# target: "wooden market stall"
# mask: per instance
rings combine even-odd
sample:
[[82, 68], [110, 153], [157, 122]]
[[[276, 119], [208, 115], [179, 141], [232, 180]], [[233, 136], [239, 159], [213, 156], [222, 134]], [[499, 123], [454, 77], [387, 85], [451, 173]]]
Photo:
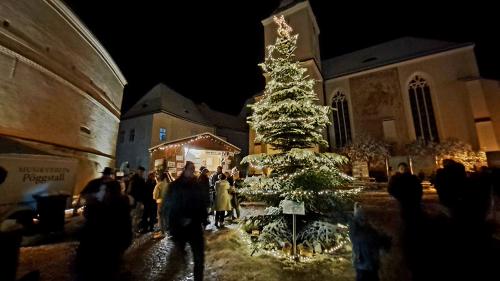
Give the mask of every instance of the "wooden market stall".
[[224, 171], [228, 170], [236, 165], [235, 156], [241, 152], [241, 149], [219, 137], [207, 132], [176, 140], [165, 142], [149, 149], [151, 157], [151, 166], [157, 171], [168, 171], [172, 176], [176, 177], [181, 173], [186, 161], [193, 161], [197, 171], [203, 165], [212, 172], [216, 170], [217, 166], [222, 166]]

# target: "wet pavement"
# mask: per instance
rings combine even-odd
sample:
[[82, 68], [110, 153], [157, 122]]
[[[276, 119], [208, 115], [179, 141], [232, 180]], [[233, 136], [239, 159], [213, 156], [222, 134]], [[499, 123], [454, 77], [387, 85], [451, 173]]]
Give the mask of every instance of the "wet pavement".
[[[251, 250], [245, 243], [238, 231], [239, 224], [227, 222], [223, 229], [217, 229], [211, 223], [205, 232], [206, 244], [205, 280], [212, 281], [263, 280], [324, 280], [324, 276], [336, 276], [335, 280], [353, 280], [353, 274], [350, 261], [327, 261], [323, 263], [311, 264], [296, 270], [288, 264], [284, 264], [282, 260], [272, 256], [251, 256]], [[186, 254], [184, 259], [180, 255], [175, 255], [173, 242], [169, 238], [157, 239], [153, 238], [153, 233], [146, 233], [135, 238], [130, 248], [126, 251], [120, 272], [116, 276], [119, 281], [145, 280], [184, 281], [193, 280], [193, 268], [192, 255], [188, 245], [186, 248]], [[78, 242], [65, 241], [61, 243], [22, 248], [18, 273], [18, 279], [31, 271], [39, 271], [40, 275], [39, 281], [58, 281], [79, 280], [75, 270], [75, 259]], [[262, 214], [265, 206], [257, 206], [242, 207], [242, 216]], [[318, 279], [310, 277], [317, 275]]]
[[[118, 275], [118, 280], [128, 281], [135, 280], [145, 280], [184, 281], [193, 280], [192, 266], [193, 268], [192, 256], [189, 246], [186, 247], [186, 252], [184, 260], [180, 254], [175, 254], [173, 242], [168, 237], [161, 239], [154, 239], [152, 233], [147, 233], [136, 238], [131, 246], [125, 254], [121, 271]], [[75, 271], [75, 262], [76, 250], [78, 246], [78, 242], [66, 242], [56, 244], [33, 247], [22, 247], [20, 261], [18, 272], [18, 278], [32, 271], [40, 271], [40, 281], [57, 281], [78, 280]], [[216, 276], [206, 273], [206, 280], [217, 280]], [[212, 231], [209, 226], [208, 232]], [[212, 230], [216, 232], [219, 230]]]
[[[251, 256], [251, 250], [237, 230], [238, 225], [227, 222], [225, 229], [217, 229], [211, 224], [205, 234], [206, 242], [205, 280], [214, 281], [285, 280], [303, 281], [324, 280], [354, 280], [354, 273], [350, 259], [326, 260], [292, 266], [273, 256], [259, 255]], [[193, 270], [192, 256], [188, 245], [186, 252], [185, 260], [173, 254], [173, 244], [169, 238], [154, 239], [151, 232], [137, 237], [125, 255], [121, 271], [117, 279], [121, 281], [144, 280], [163, 280], [182, 281], [193, 280]], [[369, 216], [373, 218], [373, 223], [376, 228], [395, 238], [393, 248], [389, 254], [383, 258], [381, 270], [381, 280], [399, 281], [408, 280], [408, 274], [401, 255], [397, 234], [399, 222], [398, 208], [397, 203], [387, 193], [379, 191], [364, 192], [361, 199]], [[40, 281], [56, 281], [77, 280], [74, 269], [74, 259], [78, 242], [65, 242], [56, 244], [22, 248], [18, 278], [33, 270], [40, 270]], [[424, 192], [424, 202], [427, 210], [432, 213], [440, 211], [434, 192]], [[264, 207], [260, 206], [250, 206], [242, 209], [242, 216], [261, 214]]]
[[[120, 273], [116, 275], [118, 280], [123, 281], [141, 280], [184, 281], [193, 280], [193, 275], [192, 271], [193, 267], [192, 256], [189, 246], [187, 246], [185, 255], [180, 254], [174, 250], [174, 244], [168, 236], [162, 239], [155, 239], [152, 233], [147, 233], [138, 236], [134, 239], [133, 243], [125, 253]], [[79, 279], [75, 272], [75, 264], [76, 250], [78, 246], [78, 242], [63, 242], [63, 243], [21, 248], [20, 261], [18, 271], [18, 279], [32, 271], [38, 271], [40, 274], [40, 281], [58, 281], [77, 280]], [[235, 230], [239, 225], [228, 223], [226, 228], [220, 230], [211, 225], [207, 226], [206, 237], [216, 238], [222, 233]], [[210, 273], [206, 269], [205, 276], [205, 280], [218, 280], [215, 272]]]

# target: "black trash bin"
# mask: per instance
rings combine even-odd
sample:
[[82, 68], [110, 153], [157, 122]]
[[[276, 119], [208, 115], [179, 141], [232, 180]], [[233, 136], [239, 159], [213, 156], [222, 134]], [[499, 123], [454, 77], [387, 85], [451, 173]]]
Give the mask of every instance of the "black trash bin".
[[10, 281], [16, 280], [16, 274], [18, 265], [19, 255], [19, 251], [22, 238], [22, 228], [19, 224], [15, 224], [9, 229], [4, 230], [0, 230], [0, 261], [3, 263], [0, 267], [0, 276], [2, 276], [1, 280]]
[[64, 231], [65, 217], [65, 211], [69, 195], [65, 194], [59, 194], [55, 195], [35, 195], [34, 197], [37, 202], [37, 210], [39, 221], [41, 231], [46, 232], [60, 232]]

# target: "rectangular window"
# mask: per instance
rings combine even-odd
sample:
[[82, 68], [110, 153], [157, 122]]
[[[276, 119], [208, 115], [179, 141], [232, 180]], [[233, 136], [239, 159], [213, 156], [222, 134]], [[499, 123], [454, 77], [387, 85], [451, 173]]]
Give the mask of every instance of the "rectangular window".
[[125, 135], [125, 131], [120, 131], [119, 134], [118, 139], [119, 143], [124, 143]]
[[166, 128], [160, 128], [159, 135], [160, 142], [161, 141], [166, 141], [167, 138], [166, 133]]
[[483, 122], [476, 122], [476, 128], [479, 141], [479, 143], [481, 150], [486, 151], [494, 151], [499, 149], [498, 143], [496, 138], [494, 129], [492, 121], [485, 121]]
[[384, 120], [382, 124], [383, 126], [384, 137], [386, 141], [396, 141], [397, 139], [397, 132], [395, 124], [395, 120]]
[[134, 142], [135, 136], [135, 129], [133, 129], [130, 131], [129, 138], [129, 142]]

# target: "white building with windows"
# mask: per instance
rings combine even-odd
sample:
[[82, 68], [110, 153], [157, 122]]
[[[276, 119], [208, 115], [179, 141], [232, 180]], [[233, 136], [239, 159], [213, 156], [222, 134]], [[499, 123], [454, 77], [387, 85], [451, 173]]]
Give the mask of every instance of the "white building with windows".
[[[328, 129], [327, 135], [331, 150], [338, 149], [366, 134], [393, 144], [393, 153], [401, 156], [393, 158], [395, 162], [403, 159], [405, 145], [419, 139], [438, 142], [445, 139], [454, 138], [469, 144], [474, 148], [487, 152], [491, 166], [500, 164], [500, 82], [482, 78], [477, 65], [473, 43], [457, 43], [410, 37], [405, 37], [329, 59], [321, 60], [319, 45], [319, 29], [313, 12], [308, 1], [297, 1], [287, 0], [282, 2], [275, 14], [283, 14], [286, 20], [299, 35], [296, 56], [309, 71], [309, 75], [318, 81], [316, 88], [320, 102], [325, 105], [330, 105], [335, 109], [331, 115], [333, 123]], [[263, 20], [266, 45], [272, 44], [276, 38], [275, 25], [271, 17]], [[250, 130], [250, 154], [270, 151], [266, 144], [253, 143], [254, 134]]]
[[215, 111], [204, 104], [197, 104], [176, 92], [167, 86], [160, 83], [154, 87], [145, 95], [122, 116], [120, 124], [116, 151], [117, 167], [121, 166], [127, 161], [132, 171], [141, 165], [150, 171], [150, 154], [148, 149], [165, 142], [189, 137], [205, 133], [210, 133], [242, 149], [242, 154], [246, 156], [248, 149], [248, 130], [244, 118]]

